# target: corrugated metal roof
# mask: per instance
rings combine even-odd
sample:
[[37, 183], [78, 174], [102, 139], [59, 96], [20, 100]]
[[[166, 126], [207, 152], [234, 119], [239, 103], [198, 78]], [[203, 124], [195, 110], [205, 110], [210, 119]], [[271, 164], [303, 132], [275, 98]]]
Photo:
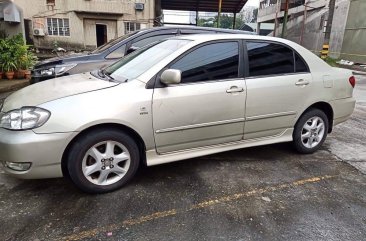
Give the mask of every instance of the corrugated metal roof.
[[[218, 12], [219, 6], [219, 0], [183, 0], [185, 1], [179, 0], [161, 0], [161, 8], [165, 10], [176, 10], [191, 11], [214, 12]], [[248, 0], [222, 0], [221, 12], [236, 13], [240, 12], [240, 11]]]

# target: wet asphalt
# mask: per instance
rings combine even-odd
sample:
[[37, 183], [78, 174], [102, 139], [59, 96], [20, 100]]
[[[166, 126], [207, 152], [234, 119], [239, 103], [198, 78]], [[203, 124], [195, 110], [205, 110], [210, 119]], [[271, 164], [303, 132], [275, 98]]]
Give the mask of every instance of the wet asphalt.
[[67, 179], [31, 180], [18, 180], [5, 175], [0, 169], [0, 240], [176, 240], [366, 240], [366, 76], [357, 76], [358, 81], [355, 94], [358, 101], [355, 112], [350, 120], [336, 127], [319, 152], [311, 155], [297, 155], [288, 143], [244, 149], [157, 166], [142, 169], [130, 184], [118, 191], [102, 195], [90, 195], [79, 192]]

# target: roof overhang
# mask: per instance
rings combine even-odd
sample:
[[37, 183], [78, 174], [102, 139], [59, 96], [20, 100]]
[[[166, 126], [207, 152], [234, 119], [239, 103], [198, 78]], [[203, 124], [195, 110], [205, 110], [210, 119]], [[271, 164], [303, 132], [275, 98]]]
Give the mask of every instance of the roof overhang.
[[75, 10], [74, 12], [77, 14], [84, 14], [99, 15], [104, 15], [117, 16], [121, 16], [125, 15], [123, 13], [113, 12], [107, 12], [91, 11]]
[[17, 5], [10, 1], [0, 1], [0, 19], [4, 19], [5, 23], [6, 22], [20, 23], [22, 21], [21, 18], [21, 10]]
[[[161, 9], [168, 10], [177, 10], [188, 11], [211, 12], [219, 12], [219, 4], [220, 0], [183, 0], [185, 1], [179, 0], [161, 0]], [[233, 13], [237, 13], [241, 10], [248, 0], [222, 0], [221, 5], [221, 12]]]

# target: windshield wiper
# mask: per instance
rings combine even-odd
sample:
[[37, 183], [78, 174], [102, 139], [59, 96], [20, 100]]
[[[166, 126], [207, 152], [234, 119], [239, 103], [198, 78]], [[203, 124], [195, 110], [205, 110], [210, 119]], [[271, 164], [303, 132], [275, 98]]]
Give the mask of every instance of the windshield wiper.
[[103, 78], [107, 78], [111, 81], [114, 81], [115, 80], [108, 72], [107, 73], [105, 69], [102, 69], [98, 71], [99, 76]]

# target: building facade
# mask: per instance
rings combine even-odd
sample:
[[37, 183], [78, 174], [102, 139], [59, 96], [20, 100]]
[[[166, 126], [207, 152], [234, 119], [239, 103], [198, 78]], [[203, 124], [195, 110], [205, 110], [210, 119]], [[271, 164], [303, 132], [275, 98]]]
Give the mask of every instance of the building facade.
[[115, 38], [139, 29], [151, 27], [153, 26], [155, 15], [154, 0], [14, 0], [13, 2], [22, 10], [24, 21], [25, 36], [27, 40], [37, 48], [44, 49], [53, 49], [57, 46], [67, 49], [81, 50], [84, 49], [93, 49]]
[[[341, 58], [362, 63], [366, 63], [366, 29], [366, 20], [365, 16], [366, 8], [366, 0], [336, 0], [329, 45], [330, 56], [334, 58]], [[288, 20], [287, 25], [286, 32], [284, 37], [300, 44], [317, 54], [321, 51], [324, 42], [325, 28], [327, 23], [329, 6], [329, 0], [289, 0]], [[258, 23], [275, 23], [274, 31], [269, 35], [281, 36], [286, 4], [286, 0], [261, 0], [258, 15]]]

